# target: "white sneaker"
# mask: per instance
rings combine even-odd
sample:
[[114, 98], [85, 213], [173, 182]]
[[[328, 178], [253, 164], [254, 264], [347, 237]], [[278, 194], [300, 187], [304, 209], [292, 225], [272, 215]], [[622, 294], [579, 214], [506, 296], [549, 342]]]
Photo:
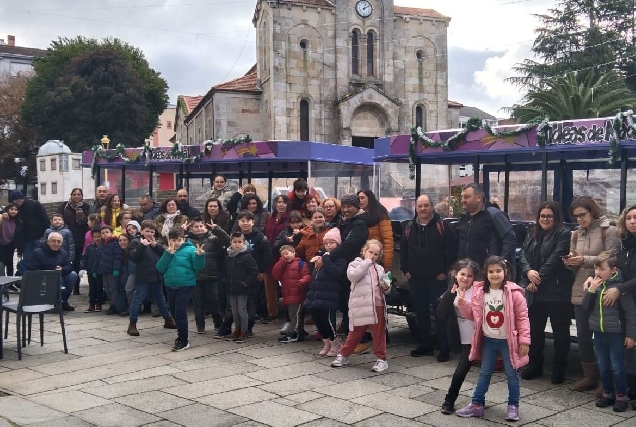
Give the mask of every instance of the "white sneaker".
[[339, 354], [336, 357], [336, 358], [331, 364], [332, 367], [341, 367], [349, 364], [348, 359], [349, 358]]
[[376, 372], [382, 372], [388, 369], [388, 364], [385, 360], [379, 359], [378, 359], [375, 364], [371, 369], [371, 371]]
[[283, 326], [280, 331], [280, 335], [289, 335], [293, 332], [291, 329], [291, 324], [290, 322], [286, 322]]

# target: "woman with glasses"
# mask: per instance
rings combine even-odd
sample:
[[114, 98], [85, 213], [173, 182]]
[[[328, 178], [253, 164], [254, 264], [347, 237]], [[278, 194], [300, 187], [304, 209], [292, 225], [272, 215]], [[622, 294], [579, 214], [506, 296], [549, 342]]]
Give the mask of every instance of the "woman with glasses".
[[566, 363], [570, 347], [570, 338], [569, 329], [572, 309], [570, 302], [574, 275], [564, 264], [561, 259], [570, 252], [571, 231], [564, 226], [561, 208], [557, 202], [549, 201], [539, 205], [534, 230], [528, 234], [520, 254], [520, 265], [523, 273], [520, 285], [526, 289], [526, 293], [531, 331], [530, 360], [528, 365], [521, 375], [522, 379], [529, 380], [540, 377], [543, 373], [545, 338], [545, 329], [548, 317], [550, 320], [554, 336], [554, 352], [551, 381], [554, 385], [564, 383]]
[[583, 286], [587, 278], [595, 276], [594, 265], [594, 258], [604, 251], [619, 252], [621, 245], [615, 227], [610, 225], [609, 219], [601, 215], [600, 207], [594, 199], [588, 196], [579, 196], [574, 199], [570, 206], [570, 216], [579, 225], [579, 229], [572, 233], [570, 251], [563, 261], [566, 267], [575, 273], [575, 277], [571, 299], [574, 309], [577, 331], [578, 346], [583, 370], [584, 378], [573, 384], [570, 388], [576, 391], [585, 391], [595, 389], [598, 384], [598, 369], [595, 356], [591, 332], [588, 322], [589, 315], [582, 307], [582, 301], [585, 290]]
[[[78, 248], [84, 248], [85, 235], [88, 230], [88, 226], [89, 204], [85, 203], [83, 197], [83, 190], [80, 188], [73, 188], [68, 201], [61, 204], [56, 212], [62, 214], [66, 227], [71, 231], [76, 249], [75, 254], [75, 258], [70, 260], [73, 264], [73, 269], [77, 274], [80, 269], [80, 263], [82, 255], [82, 251]], [[79, 276], [77, 282], [74, 286], [73, 294], [79, 295]]]

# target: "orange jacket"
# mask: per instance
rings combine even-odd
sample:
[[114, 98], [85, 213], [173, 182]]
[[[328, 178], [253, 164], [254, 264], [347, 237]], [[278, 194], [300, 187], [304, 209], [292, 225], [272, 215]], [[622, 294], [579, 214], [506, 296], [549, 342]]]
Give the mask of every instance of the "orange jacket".
[[325, 227], [317, 234], [314, 232], [313, 227], [308, 227], [302, 231], [303, 236], [295, 249], [296, 251], [296, 256], [308, 262], [313, 258], [323, 245], [323, 240], [324, 236], [330, 229], [330, 227]]
[[394, 244], [391, 220], [385, 219], [376, 224], [368, 228], [368, 239], [375, 239], [381, 242], [383, 247], [383, 255], [380, 264], [384, 267], [386, 271], [390, 271], [392, 269], [394, 248]]

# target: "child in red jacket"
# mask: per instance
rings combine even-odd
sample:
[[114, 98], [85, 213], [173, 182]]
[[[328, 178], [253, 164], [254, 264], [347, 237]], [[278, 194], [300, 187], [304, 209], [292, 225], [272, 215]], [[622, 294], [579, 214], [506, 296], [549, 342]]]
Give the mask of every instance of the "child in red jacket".
[[272, 275], [274, 279], [281, 282], [283, 300], [282, 302], [287, 308], [291, 322], [290, 329], [294, 332], [279, 338], [279, 342], [285, 343], [296, 342], [300, 334], [304, 334], [304, 322], [299, 320], [298, 313], [305, 299], [311, 280], [311, 276], [308, 268], [308, 264], [297, 257], [293, 246], [289, 245], [283, 245], [280, 250], [281, 257], [272, 268]]

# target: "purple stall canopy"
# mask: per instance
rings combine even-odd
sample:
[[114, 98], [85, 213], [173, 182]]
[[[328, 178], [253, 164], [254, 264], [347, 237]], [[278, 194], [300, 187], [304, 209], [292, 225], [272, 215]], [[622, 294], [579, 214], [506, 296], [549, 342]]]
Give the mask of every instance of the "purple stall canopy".
[[199, 146], [188, 146], [176, 145], [172, 147], [154, 147], [126, 148], [122, 146], [109, 150], [96, 149], [83, 152], [82, 161], [84, 167], [95, 167], [119, 168], [144, 169], [149, 166], [157, 167], [158, 170], [175, 171], [185, 164], [187, 170], [195, 171], [205, 164], [225, 164], [229, 166], [248, 163], [277, 163], [300, 162], [306, 164], [310, 161], [328, 162], [367, 166], [373, 166], [373, 150], [364, 148], [306, 141], [258, 141], [238, 144], [209, 143]]
[[[506, 161], [541, 161], [537, 153], [548, 152], [550, 160], [565, 159], [594, 159], [615, 157], [620, 149], [626, 149], [630, 155], [636, 154], [636, 127], [632, 121], [631, 111], [612, 117], [551, 122], [545, 121], [532, 125], [511, 125], [490, 127], [484, 126], [474, 131], [448, 130], [420, 132], [414, 145], [415, 153], [422, 163], [449, 163], [472, 162], [478, 155], [480, 160], [491, 162]], [[400, 135], [376, 139], [374, 157], [375, 161], [408, 161], [411, 142], [414, 135]]]

